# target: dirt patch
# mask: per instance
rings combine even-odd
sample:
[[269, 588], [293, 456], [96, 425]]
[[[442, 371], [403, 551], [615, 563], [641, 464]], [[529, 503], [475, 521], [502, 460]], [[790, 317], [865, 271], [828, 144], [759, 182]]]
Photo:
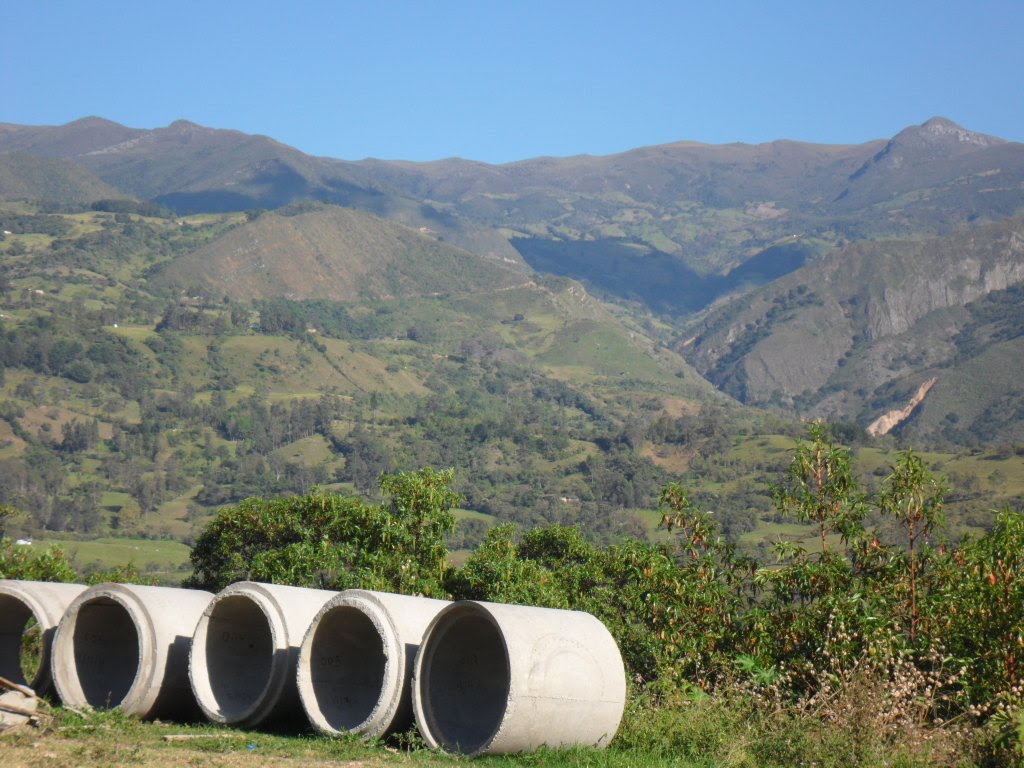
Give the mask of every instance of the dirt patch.
[[683, 474], [687, 472], [691, 461], [695, 453], [694, 449], [672, 446], [656, 446], [646, 445], [641, 454], [650, 460], [658, 466], [674, 474]]

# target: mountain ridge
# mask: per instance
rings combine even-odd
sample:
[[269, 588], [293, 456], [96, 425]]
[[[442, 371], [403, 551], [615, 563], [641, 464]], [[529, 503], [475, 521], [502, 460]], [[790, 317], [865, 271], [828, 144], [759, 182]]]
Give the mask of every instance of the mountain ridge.
[[[966, 129], [946, 118], [934, 117], [885, 139], [840, 146], [788, 140], [714, 145], [682, 140], [608, 155], [529, 158], [499, 165], [457, 158], [428, 162], [316, 158], [267, 137], [177, 121], [159, 129], [133, 129], [94, 116], [57, 127], [0, 125], [0, 158], [28, 152], [76, 165], [126, 194], [156, 201], [180, 213], [247, 211], [254, 220], [166, 266], [163, 275], [187, 286], [191, 277], [211, 291], [220, 281], [237, 300], [284, 295], [306, 299], [414, 295], [417, 283], [436, 294], [443, 281], [422, 266], [433, 258], [440, 273], [469, 274], [554, 273], [578, 281], [594, 294], [640, 314], [650, 313], [690, 338], [693, 323], [704, 323], [706, 334], [685, 353], [721, 388], [750, 403], [852, 417], [865, 424], [918, 384], [931, 364], [957, 365], [954, 359], [924, 354], [917, 365], [891, 367], [919, 331], [947, 352], [962, 320], [948, 320], [947, 334], [921, 329], [925, 316], [970, 315], [965, 305], [1018, 284], [1019, 262], [1006, 263], [1003, 276], [959, 273], [951, 266], [954, 255], [988, 247], [970, 238], [992, 239], [1000, 222], [1024, 215], [1024, 145]], [[284, 270], [260, 284], [209, 270], [228, 268], [227, 252], [244, 247], [237, 239], [259, 230], [264, 243], [277, 242], [273, 269]], [[707, 328], [743, 315], [745, 301], [768, 313], [763, 296], [800, 322], [779, 323], [780, 315], [751, 317], [755, 330], [739, 327], [722, 337]], [[389, 265], [393, 287], [376, 272], [357, 290], [352, 275], [372, 273], [346, 244], [346, 226], [370, 243], [361, 258]], [[325, 203], [361, 212], [259, 217], [259, 209]], [[801, 284], [829, 287], [860, 281], [820, 306], [795, 291]], [[798, 350], [799, 364], [780, 366], [788, 348]], [[307, 285], [289, 281], [301, 272], [320, 277]], [[774, 344], [781, 350], [775, 359], [761, 352]], [[302, 268], [286, 264], [292, 248]], [[929, 402], [942, 399], [943, 378]], [[819, 363], [804, 353], [817, 348]]]

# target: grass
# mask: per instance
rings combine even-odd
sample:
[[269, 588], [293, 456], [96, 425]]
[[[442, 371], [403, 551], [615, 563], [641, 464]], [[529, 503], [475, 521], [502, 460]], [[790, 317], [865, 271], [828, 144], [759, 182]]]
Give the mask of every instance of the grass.
[[314, 466], [326, 462], [336, 462], [339, 458], [331, 452], [330, 447], [323, 436], [317, 434], [296, 441], [280, 448], [273, 452], [276, 457], [287, 461], [298, 462], [308, 466]]
[[106, 569], [131, 563], [150, 576], [159, 579], [163, 577], [180, 581], [180, 575], [187, 566], [190, 549], [186, 544], [177, 541], [144, 539], [128, 539], [108, 537], [85, 541], [77, 541], [46, 537], [31, 540], [33, 550], [41, 552], [54, 544], [60, 546], [78, 570], [88, 566]]
[[[3, 738], [3, 768], [54, 768], [73, 765], [79, 768], [111, 768], [118, 765], [142, 768], [165, 768], [169, 765], [202, 768], [299, 768], [371, 768], [400, 765], [440, 768], [471, 764], [466, 758], [425, 749], [417, 739], [366, 743], [354, 735], [334, 738], [303, 733], [277, 734], [232, 729], [210, 725], [141, 722], [114, 712], [89, 712], [81, 716], [60, 708], [45, 707], [51, 727], [43, 731], [26, 727]], [[529, 754], [476, 758], [471, 763], [476, 766], [527, 766], [571, 768], [694, 766], [703, 764], [633, 750], [572, 748], [560, 750], [543, 749]]]
[[[114, 711], [78, 713], [41, 704], [46, 729], [22, 728], [3, 738], [3, 768], [56, 768], [71, 765], [81, 768], [192, 766], [196, 768], [329, 768], [374, 768], [397, 765], [445, 768], [458, 765], [557, 768], [774, 768], [802, 765], [860, 768], [885, 764], [907, 768], [941, 765], [974, 766], [985, 735], [961, 742], [938, 731], [924, 742], [917, 733], [891, 739], [882, 733], [886, 715], [864, 712], [867, 722], [836, 722], [788, 709], [769, 711], [755, 707], [749, 696], [713, 693], [656, 705], [639, 697], [629, 699], [617, 737], [605, 751], [586, 747], [538, 750], [523, 754], [469, 759], [427, 749], [414, 732], [385, 741], [365, 742], [355, 736], [325, 737], [306, 732], [257, 732], [212, 725], [138, 721]], [[1005, 748], [997, 754], [1002, 759], [1011, 757]], [[1002, 760], [985, 764], [1006, 765]]]

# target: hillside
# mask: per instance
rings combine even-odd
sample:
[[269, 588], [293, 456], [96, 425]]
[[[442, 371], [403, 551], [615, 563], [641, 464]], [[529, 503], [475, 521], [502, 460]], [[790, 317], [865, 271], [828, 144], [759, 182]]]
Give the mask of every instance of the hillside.
[[[496, 520], [580, 522], [596, 537], [651, 530], [657, 490], [667, 478], [687, 476], [735, 537], [773, 529], [765, 484], [779, 468], [761, 455], [801, 431], [796, 419], [824, 415], [856, 441], [879, 415], [905, 408], [924, 382], [937, 382], [879, 446], [910, 439], [944, 452], [935, 462], [959, 467], [961, 449], [999, 450], [1000, 473], [1016, 478], [1016, 443], [1024, 439], [1024, 396], [1013, 378], [1020, 361], [1022, 145], [979, 134], [938, 118], [862, 146], [829, 146], [794, 142], [717, 146], [683, 142], [604, 157], [540, 158], [498, 166], [457, 159], [428, 163], [313, 158], [271, 139], [181, 122], [150, 131], [89, 118], [61, 127], [0, 126], [0, 168], [16, 169], [17, 202], [0, 203], [0, 370], [0, 497], [32, 511], [36, 525], [59, 533], [153, 532], [184, 538], [218, 506], [253, 494], [303, 492], [312, 484], [371, 492], [380, 470], [454, 465], [463, 481], [471, 538]], [[977, 490], [957, 511], [963, 521], [1019, 493], [1015, 480], [1001, 485], [972, 463]]]
[[80, 166], [66, 160], [42, 157], [25, 154], [0, 154], [0, 201], [30, 200], [61, 204], [77, 204], [90, 203], [100, 200], [124, 197], [123, 194]]
[[[460, 542], [471, 543], [497, 520], [580, 522], [597, 538], [646, 530], [633, 510], [652, 506], [667, 468], [638, 450], [648, 424], [660, 414], [691, 419], [721, 398], [682, 358], [666, 347], [669, 330], [594, 300], [577, 282], [529, 275], [450, 247], [435, 238], [361, 213], [330, 206], [308, 206], [255, 216], [148, 217], [124, 212], [43, 213], [20, 204], [0, 216], [19, 225], [0, 247], [0, 499], [31, 513], [21, 524], [26, 532], [81, 536], [148, 534], [186, 540], [219, 506], [251, 496], [307, 491], [313, 484], [372, 493], [381, 470], [455, 466], [468, 508]], [[232, 271], [245, 248], [268, 272], [256, 281]], [[714, 430], [681, 453], [673, 449], [669, 462], [684, 461]]]
[[[203, 127], [182, 120], [155, 130], [130, 129], [95, 117], [58, 127], [0, 126], [0, 153], [19, 152], [73, 160], [128, 195], [154, 200], [182, 213], [235, 211], [276, 207], [302, 200], [321, 200], [367, 211], [413, 228], [427, 227], [457, 246], [485, 256], [528, 262], [536, 268], [579, 279], [609, 298], [639, 303], [662, 314], [681, 316], [710, 305], [730, 289], [720, 282], [754, 259], [760, 262], [743, 285], [761, 285], [830, 249], [856, 240], [952, 233], [957, 226], [1000, 218], [1024, 210], [1024, 145], [973, 132], [940, 117], [906, 129], [893, 138], [848, 147], [781, 141], [758, 145], [709, 145], [681, 142], [602, 157], [539, 158], [501, 165], [453, 159], [429, 163], [371, 160], [354, 162], [312, 157], [268, 138]], [[608, 276], [610, 270], [634, 273], [656, 269], [661, 290]], [[795, 239], [802, 245], [798, 259], [788, 250]], [[665, 285], [684, 289], [677, 302]]]
[[1017, 217], [938, 238], [858, 243], [832, 253], [751, 294], [738, 297], [709, 313], [695, 326], [683, 348], [688, 358], [716, 385], [746, 403], [784, 407], [806, 414], [853, 418], [865, 426], [887, 409], [904, 405], [919, 385], [933, 376], [939, 380], [923, 406], [922, 415], [943, 402], [945, 413], [918, 423], [917, 430], [934, 436], [944, 418], [984, 440], [1017, 439], [1019, 428], [1015, 418], [992, 430], [974, 422], [987, 410], [1019, 389], [1009, 372], [1018, 368], [1019, 350], [1012, 342], [1018, 332], [1015, 319], [1024, 275], [1024, 219]]
[[212, 294], [221, 293], [239, 302], [276, 297], [298, 300], [323, 299], [335, 301], [382, 298], [389, 299], [500, 289], [524, 283], [529, 277], [505, 264], [483, 258], [444, 243], [431, 231], [416, 231], [355, 210], [331, 206], [301, 206], [294, 210], [265, 214], [231, 230], [193, 252], [176, 259], [155, 279], [155, 285], [176, 285], [182, 288], [199, 286]]

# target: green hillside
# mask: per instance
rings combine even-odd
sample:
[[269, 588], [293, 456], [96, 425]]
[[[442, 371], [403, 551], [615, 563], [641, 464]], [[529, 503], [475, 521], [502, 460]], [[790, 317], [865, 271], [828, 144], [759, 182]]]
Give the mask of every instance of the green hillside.
[[485, 259], [444, 243], [431, 230], [416, 231], [355, 210], [331, 206], [302, 205], [257, 217], [168, 265], [155, 280], [157, 286], [197, 287], [212, 295], [220, 292], [237, 301], [278, 297], [296, 300], [323, 299], [336, 301], [437, 295], [503, 288], [523, 283], [527, 277], [502, 262]]
[[[960, 533], [984, 526], [994, 504], [1015, 500], [1024, 397], [1015, 376], [1020, 356], [1022, 145], [975, 133], [937, 117], [886, 140], [848, 147], [798, 143], [714, 146], [683, 142], [604, 157], [543, 158], [498, 166], [456, 159], [429, 163], [316, 159], [270, 139], [179, 122], [152, 132], [88, 118], [57, 127], [0, 125], [0, 259], [0, 501], [25, 509], [24, 530], [86, 537], [147, 535], [187, 540], [219, 506], [250, 496], [306, 492], [313, 485], [373, 494], [380, 471], [453, 465], [466, 506], [456, 544], [470, 547], [494, 521], [579, 523], [595, 538], [658, 534], [652, 509], [665, 481], [681, 477], [727, 520], [729, 537], [749, 548], [782, 531], [769, 514], [769, 486], [781, 470], [771, 455], [804, 430], [796, 420], [823, 416], [850, 440], [885, 457], [907, 442], [935, 450], [935, 467], [954, 467], [967, 490], [954, 508]], [[932, 378], [926, 399], [888, 436], [870, 440], [862, 431], [879, 416], [904, 406]]]
[[[50, 531], [88, 537], [110, 534], [187, 538], [221, 505], [252, 496], [306, 491], [314, 484], [373, 493], [381, 470], [454, 465], [470, 512], [460, 540], [468, 545], [496, 520], [581, 522], [597, 537], [644, 531], [633, 510], [652, 506], [668, 473], [629, 443], [661, 410], [696, 412], [720, 396], [665, 343], [667, 329], [603, 305], [570, 279], [536, 279], [445, 245], [435, 239], [362, 214], [330, 208], [249, 216], [154, 218], [125, 213], [46, 214], [16, 209], [23, 229], [2, 242], [3, 296], [0, 313], [0, 498], [30, 513], [20, 524], [26, 532]], [[202, 279], [241, 242], [268, 243], [258, 258], [278, 262], [275, 280], [253, 285], [238, 278]], [[323, 296], [321, 282], [353, 287], [349, 302]], [[330, 262], [322, 280], [309, 279], [317, 258]]]
[[123, 194], [82, 167], [67, 160], [32, 156], [27, 154], [0, 154], [0, 201], [13, 201], [18, 200], [45, 201], [56, 204], [89, 203], [100, 200], [124, 197]]

